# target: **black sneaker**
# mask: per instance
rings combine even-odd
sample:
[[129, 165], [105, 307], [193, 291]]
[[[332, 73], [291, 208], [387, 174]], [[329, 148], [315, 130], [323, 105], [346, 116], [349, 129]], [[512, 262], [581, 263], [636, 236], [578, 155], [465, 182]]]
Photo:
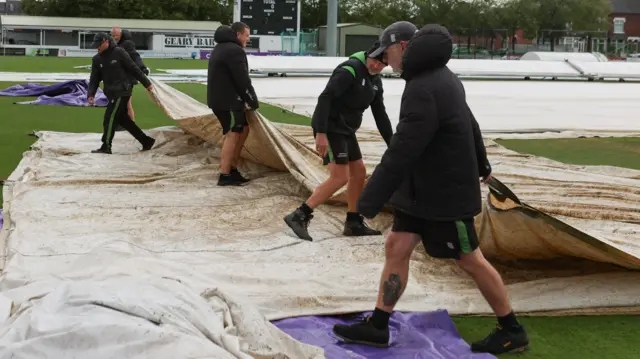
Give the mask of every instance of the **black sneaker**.
[[106, 154], [112, 154], [112, 151], [103, 147], [100, 148], [96, 150], [92, 150], [91, 153]]
[[244, 185], [244, 183], [239, 181], [230, 174], [226, 175], [224, 174], [220, 174], [219, 179], [217, 185], [220, 186], [240, 186]]
[[385, 348], [389, 346], [389, 331], [388, 327], [384, 329], [379, 329], [373, 326], [370, 316], [366, 316], [363, 321], [350, 325], [346, 325], [338, 324], [333, 327], [333, 332], [339, 339], [348, 344], [359, 344], [382, 348]]
[[148, 137], [148, 141], [143, 144], [142, 151], [147, 151], [151, 149], [154, 145], [156, 141], [154, 138], [150, 137]]
[[473, 352], [489, 353], [495, 355], [507, 353], [522, 353], [528, 349], [529, 340], [523, 326], [520, 326], [507, 329], [498, 326], [483, 340], [472, 343], [471, 348]]
[[307, 229], [310, 221], [313, 217], [313, 215], [307, 215], [299, 208], [283, 218], [286, 223], [294, 232], [300, 239], [311, 241], [313, 240], [309, 234]]
[[235, 169], [231, 169], [230, 175], [234, 177], [234, 179], [240, 182], [245, 183], [250, 181], [250, 179], [248, 179], [242, 176], [240, 172], [237, 169], [233, 168]]
[[366, 236], [379, 235], [383, 234], [379, 231], [371, 228], [364, 222], [364, 217], [357, 213], [348, 213], [343, 232], [343, 235], [348, 236]]

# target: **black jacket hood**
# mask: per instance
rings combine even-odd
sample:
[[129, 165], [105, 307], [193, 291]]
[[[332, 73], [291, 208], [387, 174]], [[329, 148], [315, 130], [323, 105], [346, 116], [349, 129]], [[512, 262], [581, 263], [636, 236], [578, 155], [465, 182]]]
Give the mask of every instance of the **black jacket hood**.
[[109, 47], [104, 51], [111, 51], [117, 47], [118, 47], [118, 45], [115, 40], [111, 37], [109, 37]]
[[423, 72], [444, 67], [450, 60], [452, 53], [452, 38], [449, 32], [445, 27], [435, 24], [429, 24], [420, 29], [409, 42], [403, 56], [402, 65], [403, 63], [402, 78], [409, 79]]
[[121, 30], [121, 35], [120, 42], [126, 41], [128, 40], [132, 40], [133, 38], [131, 32], [128, 30]]
[[231, 27], [223, 25], [216, 29], [214, 36], [214, 42], [219, 43], [231, 42], [241, 46], [239, 40], [237, 39], [237, 35], [235, 31], [231, 29]]

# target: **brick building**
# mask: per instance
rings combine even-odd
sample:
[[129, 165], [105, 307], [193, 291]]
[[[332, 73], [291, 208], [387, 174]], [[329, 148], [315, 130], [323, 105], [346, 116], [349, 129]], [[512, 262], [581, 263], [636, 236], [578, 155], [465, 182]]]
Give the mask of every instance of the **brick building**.
[[614, 39], [625, 39], [628, 37], [640, 37], [640, 0], [612, 0], [612, 12], [610, 15], [610, 20], [611, 24], [609, 32], [610, 37]]

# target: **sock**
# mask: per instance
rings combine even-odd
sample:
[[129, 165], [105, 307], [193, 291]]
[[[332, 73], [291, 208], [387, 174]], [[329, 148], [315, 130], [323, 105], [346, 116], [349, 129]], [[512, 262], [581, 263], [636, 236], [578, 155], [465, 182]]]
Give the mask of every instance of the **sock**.
[[388, 328], [388, 324], [391, 313], [389, 313], [377, 308], [375, 308], [371, 319], [373, 326], [377, 329], [386, 329]]
[[355, 212], [347, 212], [347, 221], [353, 220], [356, 221], [360, 219], [360, 217], [359, 213]]
[[513, 311], [511, 312], [505, 316], [501, 317], [497, 317], [498, 323], [501, 327], [507, 329], [512, 328], [519, 327], [519, 324]]
[[313, 213], [313, 209], [309, 207], [306, 203], [304, 203], [298, 208], [300, 208], [302, 212], [306, 215], [309, 215]]

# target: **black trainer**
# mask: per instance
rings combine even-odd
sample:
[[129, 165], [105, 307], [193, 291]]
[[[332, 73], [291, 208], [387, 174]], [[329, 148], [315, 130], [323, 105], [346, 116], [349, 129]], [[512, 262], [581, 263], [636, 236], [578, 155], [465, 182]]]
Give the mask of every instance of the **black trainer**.
[[232, 168], [230, 174], [236, 180], [243, 183], [249, 182], [251, 180], [242, 176], [242, 175], [236, 168]]
[[143, 144], [142, 151], [147, 151], [151, 149], [154, 145], [156, 141], [157, 140], [151, 137], [148, 137], [148, 141]]
[[507, 353], [521, 353], [528, 350], [529, 340], [524, 327], [520, 326], [514, 327], [507, 329], [497, 325], [495, 329], [488, 336], [482, 340], [472, 343], [471, 348], [473, 352], [481, 352], [496, 355]]
[[385, 348], [389, 346], [389, 331], [388, 327], [384, 329], [379, 329], [373, 326], [370, 316], [366, 316], [362, 321], [351, 325], [336, 324], [333, 328], [333, 332], [339, 339], [348, 344], [359, 344], [382, 348]]
[[217, 185], [220, 186], [243, 186], [245, 182], [241, 182], [235, 178], [230, 174], [222, 174], [221, 172]]
[[365, 223], [364, 218], [361, 214], [349, 212], [347, 215], [347, 219], [344, 226], [343, 235], [348, 236], [365, 236], [380, 235], [383, 234], [379, 231], [371, 228]]
[[103, 148], [105, 147], [100, 147], [100, 148], [96, 150], [92, 150], [91, 153], [108, 154], [112, 154], [112, 151], [109, 149]]
[[286, 223], [294, 232], [300, 239], [311, 241], [313, 240], [308, 232], [308, 228], [310, 221], [314, 216], [311, 214], [307, 215], [299, 208], [287, 215], [284, 219]]

